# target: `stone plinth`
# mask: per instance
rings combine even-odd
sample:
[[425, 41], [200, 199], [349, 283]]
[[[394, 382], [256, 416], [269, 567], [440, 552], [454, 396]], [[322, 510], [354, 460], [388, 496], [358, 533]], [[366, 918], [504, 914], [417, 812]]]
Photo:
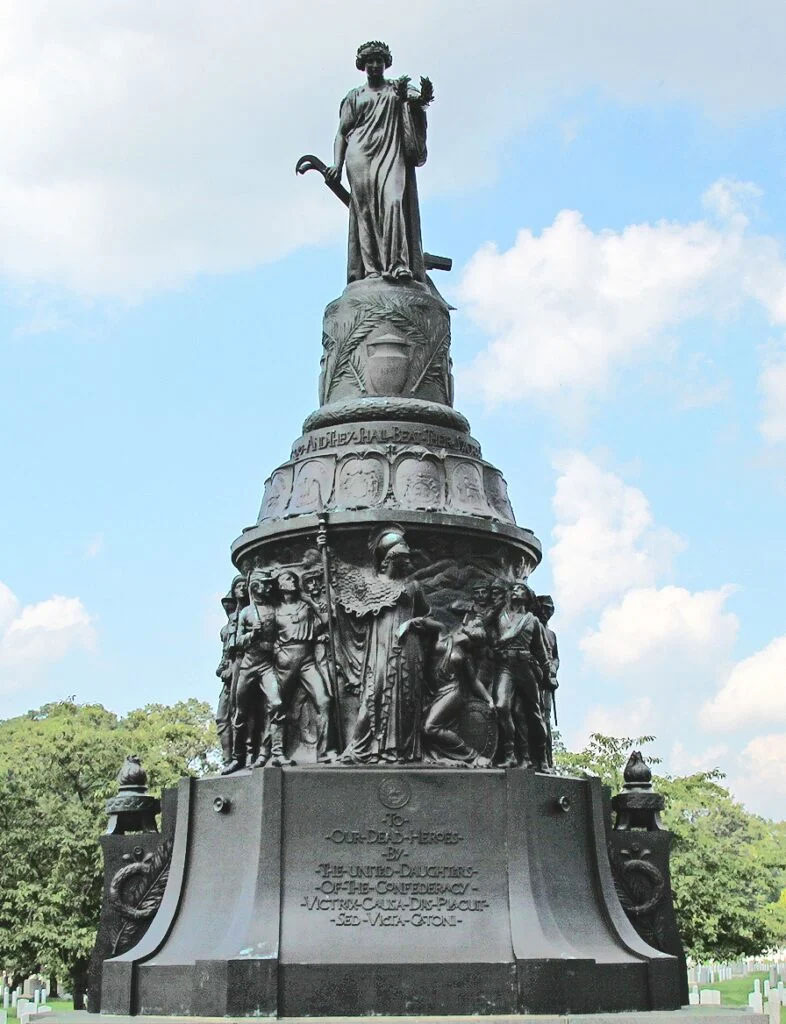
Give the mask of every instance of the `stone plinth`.
[[553, 1013], [669, 1009], [679, 1007], [678, 961], [645, 945], [627, 920], [615, 895], [606, 853], [600, 784], [595, 780], [564, 779], [523, 770], [433, 769], [413, 767], [259, 769], [226, 778], [181, 781], [170, 876], [161, 909], [137, 947], [103, 965], [102, 1011], [114, 1013], [214, 1016], [298, 1016]]
[[380, 279], [366, 279], [349, 284], [342, 295], [326, 307], [323, 323], [323, 353], [320, 378], [320, 401], [323, 405], [357, 397], [397, 396], [452, 405], [453, 389], [450, 356], [450, 324], [449, 307], [433, 287], [416, 281], [398, 284]]

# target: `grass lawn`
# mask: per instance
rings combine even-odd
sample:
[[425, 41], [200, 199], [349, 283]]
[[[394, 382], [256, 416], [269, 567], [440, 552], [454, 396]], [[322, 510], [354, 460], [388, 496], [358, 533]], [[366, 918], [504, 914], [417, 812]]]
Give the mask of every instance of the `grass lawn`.
[[[724, 1006], [736, 1007], [748, 1005], [748, 996], [754, 989], [754, 979], [759, 978], [762, 982], [768, 975], [764, 972], [757, 972], [744, 977], [735, 978], [714, 984], [701, 985], [700, 990], [709, 989], [719, 990], [721, 994], [721, 1001]], [[786, 1024], [786, 1007], [781, 1006], [781, 1024]]]
[[[62, 1011], [66, 1010], [69, 1011], [73, 1010], [73, 1002], [70, 1000], [52, 999], [47, 1002], [46, 1005], [51, 1007], [54, 1015], [58, 1010]], [[8, 1010], [7, 1010], [9, 1022], [17, 1019], [16, 1008], [9, 1006]]]

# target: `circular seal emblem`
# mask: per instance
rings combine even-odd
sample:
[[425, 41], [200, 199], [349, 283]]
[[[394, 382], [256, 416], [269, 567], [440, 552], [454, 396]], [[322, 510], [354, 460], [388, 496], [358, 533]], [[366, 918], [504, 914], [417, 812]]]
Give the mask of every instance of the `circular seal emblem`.
[[410, 787], [404, 779], [388, 778], [381, 782], [378, 788], [378, 796], [381, 803], [390, 809], [398, 809], [406, 805], [409, 801], [411, 797], [411, 791]]

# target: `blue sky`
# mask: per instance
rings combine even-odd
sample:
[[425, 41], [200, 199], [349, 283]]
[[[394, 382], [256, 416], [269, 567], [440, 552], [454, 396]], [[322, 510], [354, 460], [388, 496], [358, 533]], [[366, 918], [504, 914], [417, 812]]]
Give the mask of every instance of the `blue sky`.
[[419, 173], [425, 247], [455, 260], [437, 284], [452, 301], [456, 399], [489, 459], [505, 472], [518, 521], [541, 537], [545, 559], [531, 582], [555, 595], [562, 660], [560, 729], [574, 747], [594, 728], [619, 734], [654, 732], [668, 771], [721, 766], [734, 792], [760, 814], [786, 817], [786, 557], [782, 536], [786, 502], [786, 130], [786, 12], [777, 2], [628, 5], [604, 0], [580, 10], [566, 3], [429, 4], [414, 24], [382, 3], [297, 4], [273, 12], [256, 3], [87, 3], [82, 5], [10, 4], [0, 90], [0, 427], [4, 443], [0, 555], [0, 717], [70, 695], [123, 711], [150, 701], [215, 697], [221, 596], [230, 578], [229, 544], [256, 516], [265, 478], [283, 459], [316, 401], [322, 310], [344, 285], [343, 209], [313, 176], [296, 180], [293, 165], [303, 151], [329, 157], [339, 99], [356, 81], [353, 50], [364, 38], [387, 38], [395, 55], [394, 73], [430, 74], [438, 94], [430, 113], [429, 161]]

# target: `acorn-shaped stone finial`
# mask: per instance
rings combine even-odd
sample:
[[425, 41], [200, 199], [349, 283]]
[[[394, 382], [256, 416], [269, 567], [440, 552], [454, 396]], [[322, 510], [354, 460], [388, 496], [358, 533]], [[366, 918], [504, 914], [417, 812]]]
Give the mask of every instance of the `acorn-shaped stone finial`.
[[651, 785], [652, 777], [651, 771], [640, 751], [633, 751], [630, 756], [624, 770], [624, 780], [627, 788], [633, 786], [638, 787]]
[[117, 777], [117, 780], [121, 789], [127, 789], [131, 788], [143, 790], [147, 785], [147, 775], [141, 765], [140, 759], [135, 753], [127, 756], [123, 765]]

